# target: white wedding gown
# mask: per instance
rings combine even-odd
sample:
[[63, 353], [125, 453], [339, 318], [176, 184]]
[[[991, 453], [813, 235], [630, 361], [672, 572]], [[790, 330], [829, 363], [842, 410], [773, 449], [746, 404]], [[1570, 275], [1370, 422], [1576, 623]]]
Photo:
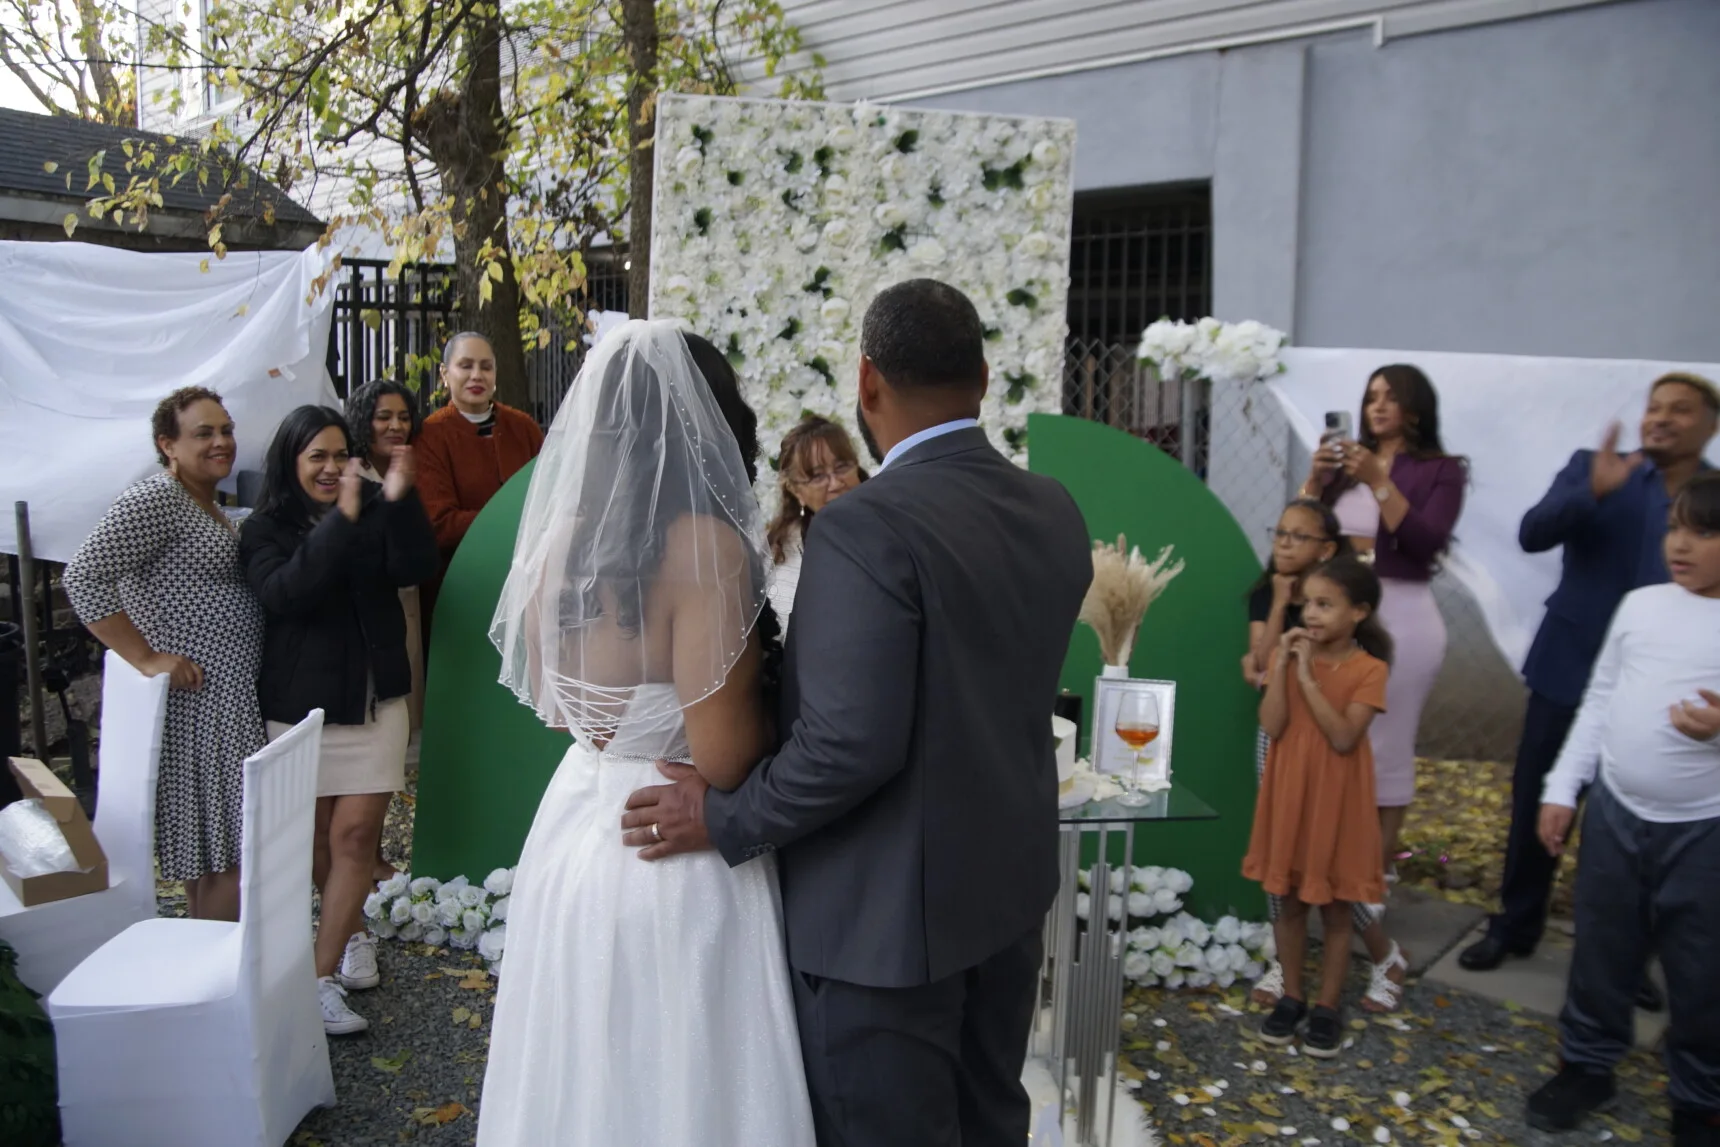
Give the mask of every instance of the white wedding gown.
[[[713, 851], [645, 863], [621, 840], [620, 816], [631, 791], [664, 782], [650, 757], [690, 758], [679, 711], [649, 728], [621, 726], [603, 753], [577, 743], [567, 753], [540, 803], [513, 885], [477, 1138], [480, 1147], [808, 1147], [814, 1139], [792, 1000], [774, 858], [767, 856], [732, 869]], [[635, 689], [634, 704], [650, 690], [673, 690], [673, 685], [651, 684]]]

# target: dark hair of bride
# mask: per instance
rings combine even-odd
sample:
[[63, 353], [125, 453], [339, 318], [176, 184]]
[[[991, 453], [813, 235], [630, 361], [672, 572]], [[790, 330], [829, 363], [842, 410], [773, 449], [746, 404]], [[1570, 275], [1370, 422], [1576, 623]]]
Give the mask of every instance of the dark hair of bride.
[[[583, 593], [586, 616], [597, 616], [606, 610], [603, 597], [613, 598], [616, 623], [623, 633], [636, 636], [642, 623], [644, 590], [664, 555], [668, 525], [687, 513], [703, 513], [723, 520], [727, 515], [706, 486], [693, 491], [656, 489], [648, 495], [617, 489], [610, 513], [620, 515], [600, 537], [588, 541], [598, 550], [593, 567], [605, 571], [600, 583], [577, 589], [571, 583], [563, 594]], [[592, 438], [586, 460], [587, 481], [613, 482], [621, 460], [614, 456], [617, 433], [624, 426], [662, 425], [667, 438], [683, 434], [679, 420], [664, 413], [665, 387], [637, 384], [627, 374], [652, 369], [635, 355], [613, 355], [604, 377], [586, 380], [614, 398], [606, 401], [608, 426], [599, 425]], [[735, 439], [749, 482], [756, 482], [759, 447], [756, 416], [741, 394], [738, 380], [725, 355], [698, 334], [682, 334], [695, 365]], [[781, 625], [767, 599], [756, 622], [763, 652], [762, 674], [768, 703], [773, 705], [781, 670]], [[750, 574], [761, 588], [768, 572], [755, 560]], [[571, 552], [580, 553], [583, 547], [577, 541]]]

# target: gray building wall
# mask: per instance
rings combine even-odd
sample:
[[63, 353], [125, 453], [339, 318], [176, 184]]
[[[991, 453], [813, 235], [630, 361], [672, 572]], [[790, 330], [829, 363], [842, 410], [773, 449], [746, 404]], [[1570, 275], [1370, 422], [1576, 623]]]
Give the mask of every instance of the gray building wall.
[[1080, 128], [1075, 179], [1080, 190], [1210, 179], [1213, 193], [1214, 312], [1224, 319], [1257, 318], [1286, 328], [1301, 345], [1720, 360], [1720, 35], [1720, 4], [1710, 0], [1633, 0], [1374, 44], [1365, 33], [1199, 54], [947, 94], [917, 106], [1075, 118]]

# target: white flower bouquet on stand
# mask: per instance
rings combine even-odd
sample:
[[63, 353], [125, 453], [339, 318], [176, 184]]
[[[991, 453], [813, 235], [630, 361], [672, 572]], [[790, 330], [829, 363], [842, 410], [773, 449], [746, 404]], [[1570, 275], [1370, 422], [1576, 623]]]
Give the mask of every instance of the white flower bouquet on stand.
[[[1183, 910], [1183, 897], [1192, 889], [1193, 877], [1182, 869], [1149, 866], [1133, 869], [1125, 898], [1122, 871], [1112, 870], [1109, 927], [1122, 932], [1124, 941], [1124, 976], [1141, 987], [1190, 988], [1229, 988], [1239, 980], [1256, 980], [1276, 953], [1271, 925], [1226, 916], [1209, 925]], [[1077, 895], [1077, 915], [1091, 927], [1089, 894], [1084, 890]], [[1080, 888], [1090, 888], [1090, 869], [1079, 873]]]
[[1154, 368], [1161, 379], [1187, 381], [1203, 379], [1213, 382], [1250, 382], [1263, 380], [1286, 369], [1277, 356], [1286, 340], [1284, 333], [1253, 320], [1228, 324], [1209, 317], [1192, 324], [1164, 319], [1149, 325], [1142, 335], [1137, 357]]
[[506, 922], [514, 870], [497, 868], [478, 886], [461, 875], [445, 882], [432, 878], [398, 874], [380, 883], [363, 905], [369, 931], [379, 938], [424, 943], [434, 947], [449, 946], [460, 951], [475, 951], [495, 968], [501, 962], [506, 938]]

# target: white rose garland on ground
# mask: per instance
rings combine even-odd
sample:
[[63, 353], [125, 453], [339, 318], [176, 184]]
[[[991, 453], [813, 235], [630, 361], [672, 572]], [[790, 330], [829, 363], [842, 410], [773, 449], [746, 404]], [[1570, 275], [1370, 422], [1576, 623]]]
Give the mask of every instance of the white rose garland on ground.
[[460, 875], [446, 882], [400, 873], [380, 883], [363, 905], [369, 931], [378, 938], [420, 942], [436, 947], [447, 945], [457, 950], [475, 951], [494, 967], [501, 962], [506, 940], [506, 922], [515, 869], [497, 868], [479, 885]]
[[782, 435], [808, 412], [839, 420], [854, 429], [861, 317], [879, 287], [919, 275], [948, 281], [972, 297], [984, 325], [992, 381], [981, 419], [996, 446], [1023, 462], [1028, 414], [1060, 411], [1075, 134], [1073, 122], [855, 106], [675, 95], [659, 105], [651, 315], [682, 320], [727, 353], [759, 418], [762, 448], [774, 460]]
[[[1125, 929], [1124, 977], [1138, 986], [1171, 988], [1228, 988], [1238, 981], [1256, 980], [1275, 954], [1275, 942], [1270, 924], [1244, 921], [1229, 914], [1210, 925], [1182, 910], [1184, 897], [1192, 888], [1193, 876], [1181, 869], [1148, 866], [1132, 869], [1126, 896], [1120, 868], [1110, 873], [1109, 921], [1113, 931]], [[1080, 919], [1089, 921], [1091, 869], [1080, 872], [1076, 911]]]
[[1264, 380], [1286, 369], [1277, 355], [1287, 340], [1284, 333], [1252, 319], [1230, 324], [1209, 317], [1192, 324], [1164, 319], [1150, 325], [1143, 332], [1137, 358], [1153, 366], [1160, 378], [1188, 381], [1202, 378], [1214, 382], [1251, 382]]

